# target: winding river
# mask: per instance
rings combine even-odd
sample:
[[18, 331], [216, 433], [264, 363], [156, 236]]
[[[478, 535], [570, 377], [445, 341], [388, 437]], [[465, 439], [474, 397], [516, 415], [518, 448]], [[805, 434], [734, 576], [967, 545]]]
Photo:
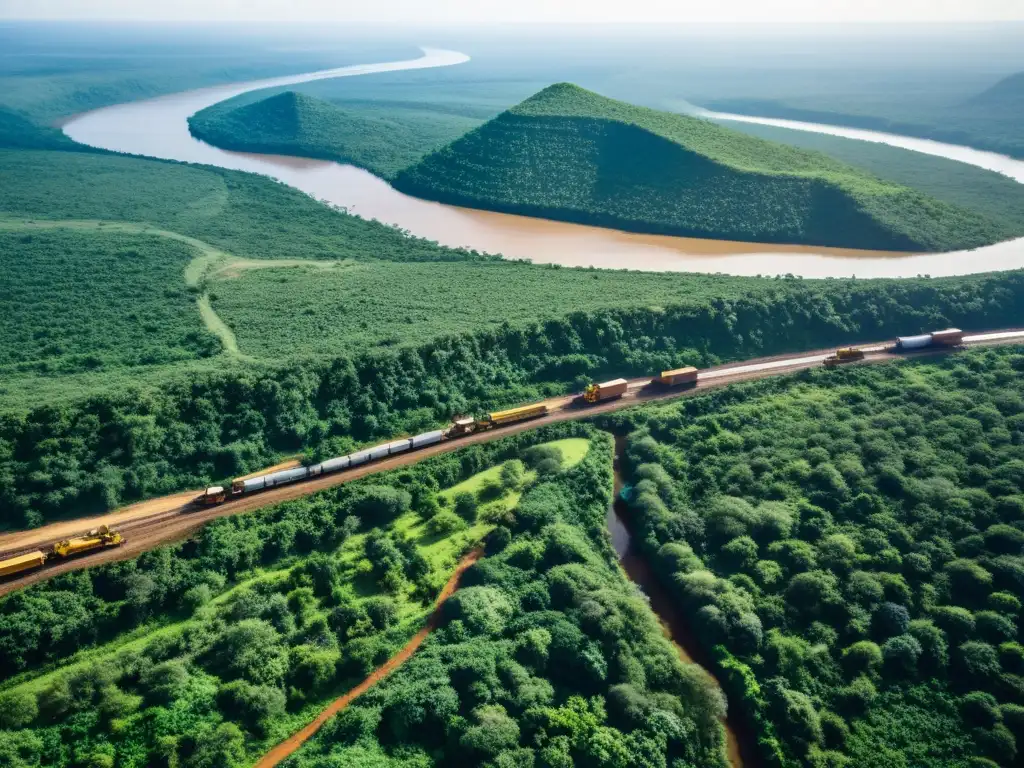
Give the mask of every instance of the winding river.
[[[938, 276], [1020, 268], [1024, 265], [1024, 238], [969, 251], [938, 254], [905, 254], [805, 246], [772, 245], [637, 234], [540, 219], [466, 209], [422, 200], [399, 193], [384, 181], [354, 166], [319, 160], [225, 151], [201, 142], [190, 135], [186, 119], [203, 108], [250, 91], [331, 78], [368, 75], [374, 73], [458, 65], [469, 61], [469, 56], [453, 51], [425, 48], [419, 59], [344, 67], [298, 75], [216, 86], [98, 109], [69, 119], [62, 128], [70, 138], [88, 145], [126, 153], [210, 165], [271, 176], [306, 193], [368, 219], [375, 219], [449, 246], [461, 246], [541, 263], [653, 271], [719, 272], [738, 275], [793, 274], [808, 277], [900, 277], [924, 274]], [[995, 154], [937, 142], [852, 129], [709, 112], [715, 117], [776, 125], [886, 143], [997, 170], [1024, 183], [1024, 162]]]

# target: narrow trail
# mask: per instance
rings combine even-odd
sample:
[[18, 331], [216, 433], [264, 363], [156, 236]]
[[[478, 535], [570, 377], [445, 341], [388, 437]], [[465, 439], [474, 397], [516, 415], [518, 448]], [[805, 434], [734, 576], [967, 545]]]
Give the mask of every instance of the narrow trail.
[[60, 220], [16, 219], [0, 217], [0, 230], [16, 231], [31, 230], [64, 230], [83, 231], [101, 234], [118, 233], [149, 236], [180, 242], [196, 250], [197, 254], [185, 267], [183, 277], [186, 287], [201, 291], [196, 300], [197, 311], [205, 328], [219, 339], [226, 355], [238, 360], [251, 362], [256, 359], [240, 351], [233, 329], [217, 314], [211, 303], [209, 293], [206, 289], [208, 281], [216, 278], [229, 279], [247, 270], [303, 266], [321, 269], [332, 269], [348, 262], [341, 260], [266, 259], [262, 260], [239, 258], [204, 241], [170, 230], [161, 229], [144, 223], [101, 220]]
[[432, 612], [425, 626], [398, 652], [354, 688], [333, 701], [316, 719], [299, 731], [273, 748], [256, 763], [255, 768], [273, 768], [295, 752], [307, 741], [314, 736], [327, 721], [348, 707], [351, 703], [405, 663], [417, 650], [439, 623], [442, 607], [449, 597], [454, 593], [465, 570], [482, 557], [483, 549], [476, 549], [461, 561], [439, 595]]

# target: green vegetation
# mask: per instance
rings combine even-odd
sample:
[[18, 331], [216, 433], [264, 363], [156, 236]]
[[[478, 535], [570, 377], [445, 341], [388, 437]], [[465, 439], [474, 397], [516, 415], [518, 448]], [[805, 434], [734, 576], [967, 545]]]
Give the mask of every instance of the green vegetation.
[[[572, 313], [560, 319], [496, 327], [471, 334], [441, 336], [415, 347], [372, 349], [264, 366], [237, 363], [168, 378], [157, 387], [125, 381], [120, 388], [92, 396], [37, 405], [0, 421], [0, 468], [12, 481], [0, 487], [0, 501], [7, 527], [29, 526], [64, 515], [106, 511], [128, 501], [221, 480], [274, 463], [277, 456], [305, 450], [312, 456], [341, 455], [362, 444], [445, 424], [454, 414], [472, 413], [568, 391], [603, 375], [641, 375], [683, 364], [709, 365], [715, 362], [909, 333], [949, 325], [971, 328], [1011, 326], [1024, 314], [1024, 274], [1008, 274], [944, 280], [877, 281], [763, 281], [764, 291], [732, 299], [715, 299], [708, 295], [674, 305]], [[547, 274], [588, 274], [548, 269]]]
[[404, 111], [398, 114], [385, 110], [347, 110], [313, 97], [292, 91], [287, 91], [238, 107], [239, 99], [225, 101], [203, 110], [188, 119], [190, 130], [197, 138], [227, 149], [318, 158], [359, 165], [386, 179], [418, 161], [426, 154], [454, 140], [478, 124], [478, 120], [450, 115], [436, 116], [429, 113]]
[[945, 202], [972, 210], [1015, 229], [1024, 227], [1024, 185], [1004, 175], [960, 162], [873, 142], [853, 140], [824, 134], [762, 125], [726, 121], [731, 128], [769, 140], [827, 154], [844, 163], [861, 168], [883, 179], [914, 188]]
[[65, 136], [59, 129], [36, 125], [26, 116], [16, 111], [0, 106], [0, 147], [31, 149], [52, 149], [74, 151], [92, 151], [88, 148], [77, 144]]
[[595, 437], [586, 458], [572, 471], [554, 469], [525, 491], [512, 516], [488, 539], [487, 556], [465, 572], [460, 589], [444, 608], [442, 624], [409, 661], [351, 705], [285, 764], [291, 768], [328, 765], [568, 765], [725, 766], [720, 718], [724, 709], [720, 692], [699, 668], [684, 663], [662, 634], [647, 605], [614, 562], [603, 523], [611, 491], [611, 439]]
[[727, 693], [758, 727], [762, 750], [771, 763], [791, 766], [966, 764], [1014, 764], [1024, 699], [1024, 651], [1019, 624], [1024, 578], [1024, 348], [967, 352], [939, 360], [805, 373], [789, 379], [753, 383], [663, 406], [620, 412], [602, 420], [612, 429], [633, 430], [627, 445], [627, 495], [644, 551], [693, 622], [694, 632], [718, 661]]
[[772, 242], [785, 242], [895, 250], [952, 250], [983, 245], [1014, 236], [1019, 230], [905, 187], [886, 182], [820, 154], [775, 144], [695, 118], [651, 110], [608, 99], [573, 85], [553, 85], [399, 174], [394, 183], [402, 191], [445, 202], [654, 233]]
[[219, 341], [203, 329], [194, 302], [182, 279], [183, 270], [195, 254], [183, 243], [124, 233], [106, 233], [97, 228], [94, 235], [71, 231], [33, 231], [7, 232], [0, 229], [0, 249], [5, 255], [5, 279], [0, 288], [0, 302], [6, 309], [0, 320], [0, 372], [27, 371], [51, 375], [105, 366], [157, 364], [205, 357], [220, 353]]
[[[431, 526], [453, 494], [473, 485], [482, 488], [538, 435], [433, 459], [410, 469], [355, 483], [255, 514], [218, 521], [203, 529], [197, 540], [149, 552], [134, 560], [59, 577], [0, 600], [0, 666], [18, 674], [0, 683], [0, 753], [11, 767], [95, 765], [146, 766], [165, 761], [184, 767], [205, 765], [232, 766], [250, 762], [313, 718], [333, 698], [351, 688], [410, 638], [423, 624], [436, 594], [452, 573], [460, 556], [481, 541], [510, 510], [504, 503], [513, 489], [500, 487], [481, 502], [468, 526], [439, 535]], [[554, 473], [570, 470], [586, 458], [589, 441], [578, 436], [526, 449], [567, 453]], [[516, 485], [517, 494], [539, 482], [535, 473]]]
[[862, 104], [856, 99], [833, 98], [793, 99], [738, 98], [711, 100], [705, 103], [710, 108], [725, 112], [790, 119], [869, 129], [971, 146], [1024, 159], [1024, 128], [1020, 119], [1024, 105], [1024, 71], [1008, 76], [982, 92], [962, 100], [951, 94], [938, 101], [909, 98], [898, 90], [887, 97], [875, 93]]

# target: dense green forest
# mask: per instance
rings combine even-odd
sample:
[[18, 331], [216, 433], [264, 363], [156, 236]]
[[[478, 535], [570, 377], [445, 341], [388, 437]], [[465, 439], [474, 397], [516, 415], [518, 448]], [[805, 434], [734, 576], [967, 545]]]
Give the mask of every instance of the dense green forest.
[[745, 98], [711, 99], [704, 105], [719, 111], [855, 127], [966, 145], [1024, 159], [1024, 127], [1021, 116], [1024, 105], [1024, 71], [1006, 77], [984, 91], [965, 99], [917, 102], [915, 98], [893, 93], [888, 100], [876, 94], [859, 104], [857, 99], [783, 99]]
[[655, 766], [682, 765], [725, 766], [720, 723], [725, 705], [717, 688], [698, 667], [684, 665], [660, 631], [647, 606], [614, 563], [603, 522], [611, 492], [611, 439], [604, 435], [593, 442], [587, 459], [571, 472], [554, 476], [526, 491], [504, 528], [488, 542], [487, 556], [465, 573], [460, 591], [445, 605], [442, 625], [411, 660], [328, 724], [312, 742], [286, 763], [289, 767], [357, 764], [539, 766]]
[[329, 725], [295, 761], [321, 763], [315, 753], [331, 752], [359, 762], [391, 755], [402, 765], [462, 764], [495, 758], [498, 764], [560, 764], [665, 765], [674, 758], [695, 765], [722, 765], [722, 695], [703, 671], [681, 663], [647, 607], [615, 565], [603, 523], [611, 492], [611, 439], [579, 424], [473, 447], [261, 512], [214, 522], [191, 541], [147, 553], [138, 559], [62, 576], [0, 600], [0, 657], [6, 669], [25, 671], [0, 685], [0, 758], [9, 766], [163, 766], [235, 768], [250, 763], [379, 665], [421, 626], [431, 601], [460, 555], [487, 535], [486, 557], [464, 574], [461, 589], [445, 606], [440, 627], [411, 661]]
[[966, 208], [1015, 228], [1024, 227], [1024, 185], [1005, 175], [961, 162], [874, 142], [855, 140], [819, 133], [749, 123], [725, 122], [734, 129], [770, 140], [826, 154], [842, 162], [855, 166], [886, 180], [917, 189], [939, 200]]
[[769, 142], [696, 118], [655, 111], [612, 100], [567, 83], [547, 88], [396, 176], [394, 183], [402, 191], [445, 202], [654, 233], [769, 242], [783, 242], [895, 250], [956, 250], [1014, 237], [1018, 229], [904, 187], [884, 181], [823, 155]]
[[319, 158], [358, 165], [386, 179], [418, 161], [428, 153], [452, 141], [479, 124], [478, 120], [451, 115], [437, 117], [425, 112], [402, 111], [398, 116], [383, 110], [347, 110], [313, 97], [292, 91], [286, 91], [254, 103], [237, 106], [235, 100], [222, 102], [201, 111], [189, 118], [190, 131], [196, 138], [226, 149]]
[[76, 400], [38, 405], [25, 412], [8, 414], [0, 423], [0, 469], [10, 480], [0, 487], [0, 501], [8, 528], [35, 524], [63, 515], [104, 511], [131, 500], [197, 486], [271, 464], [279, 454], [305, 450], [318, 455], [341, 455], [356, 445], [443, 424], [456, 414], [470, 413], [566, 391], [602, 375], [641, 375], [688, 363], [699, 365], [859, 340], [880, 339], [952, 324], [967, 328], [1004, 327], [1018, 321], [1024, 311], [1024, 274], [1009, 273], [960, 279], [905, 281], [776, 281], [775, 291], [731, 300], [705, 299], [672, 306], [574, 313], [560, 319], [439, 338], [414, 348], [378, 349], [266, 367], [241, 366], [183, 374], [156, 388], [130, 385]]
[[691, 620], [694, 632], [715, 659], [728, 694], [758, 728], [763, 755], [772, 764], [836, 766], [1013, 765], [1024, 725], [1024, 650], [1019, 624], [1024, 584], [1024, 348], [967, 352], [937, 360], [804, 373], [791, 378], [749, 384], [660, 407], [622, 411], [601, 421], [609, 428], [631, 432], [626, 451], [627, 498], [643, 550]]

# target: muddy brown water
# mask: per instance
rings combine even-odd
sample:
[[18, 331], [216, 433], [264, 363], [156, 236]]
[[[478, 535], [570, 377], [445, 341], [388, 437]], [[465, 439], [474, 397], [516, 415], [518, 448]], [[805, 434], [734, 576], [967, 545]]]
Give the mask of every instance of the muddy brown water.
[[[470, 60], [459, 52], [424, 48], [419, 59], [353, 66], [293, 76], [216, 86], [98, 109], [68, 119], [61, 127], [70, 138], [88, 145], [126, 153], [222, 167], [270, 176], [321, 200], [368, 219], [376, 219], [440, 243], [542, 263], [651, 271], [679, 271], [749, 275], [790, 273], [807, 277], [901, 277], [928, 274], [936, 276], [1019, 268], [1024, 264], [1024, 238], [969, 251], [940, 254], [912, 254], [645, 235], [521, 216], [467, 209], [418, 199], [398, 192], [383, 180], [360, 168], [328, 161], [224, 151], [191, 137], [187, 117], [208, 106], [247, 92], [322, 79], [369, 75], [380, 72], [455, 66]], [[995, 169], [1024, 182], [1024, 162], [970, 148], [861, 130], [857, 138], [887, 143]], [[797, 128], [841, 135], [844, 129], [803, 123]], [[748, 117], [747, 121], [772, 122]]]
[[[607, 524], [615, 551], [627, 576], [642, 590], [668, 638], [672, 641], [683, 661], [701, 666], [719, 686], [711, 659], [698, 641], [686, 616], [668, 591], [661, 583], [651, 566], [633, 542], [629, 509], [620, 494], [623, 487], [622, 464], [625, 447], [625, 437], [618, 434], [615, 438], [614, 480], [614, 498], [607, 514]], [[756, 748], [756, 736], [753, 729], [738, 710], [730, 705], [724, 723], [727, 756], [732, 768], [759, 768], [763, 763]]]

